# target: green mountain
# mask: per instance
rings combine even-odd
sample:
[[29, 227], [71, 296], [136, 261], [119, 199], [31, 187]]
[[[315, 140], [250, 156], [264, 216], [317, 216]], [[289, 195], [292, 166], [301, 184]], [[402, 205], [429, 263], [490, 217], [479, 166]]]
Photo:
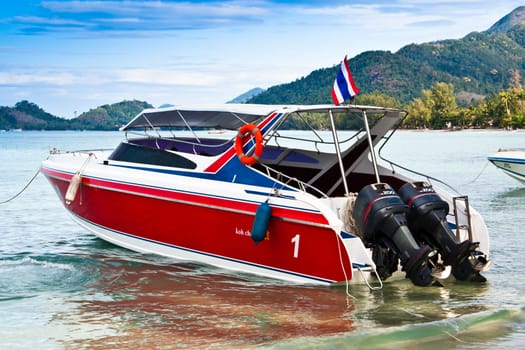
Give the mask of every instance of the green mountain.
[[0, 107], [0, 129], [4, 130], [15, 129], [33, 129], [61, 130], [68, 129], [68, 120], [51, 115], [43, 110], [35, 104], [27, 101], [20, 101], [13, 107]]
[[264, 91], [262, 88], [254, 88], [246, 92], [227, 102], [228, 103], [244, 103], [250, 99], [251, 98], [259, 94]]
[[505, 33], [511, 30], [514, 26], [522, 24], [525, 22], [525, 6], [520, 6], [510, 13], [502, 18], [486, 31], [488, 35], [489, 34], [501, 33]]
[[132, 101], [124, 101], [109, 105], [103, 105], [82, 114], [70, 121], [71, 128], [75, 129], [94, 130], [116, 130], [127, 123], [141, 111], [146, 108], [152, 108], [153, 106], [146, 102], [134, 100]]
[[[420, 96], [423, 89], [428, 89], [439, 82], [452, 83], [461, 103], [465, 105], [486, 95], [510, 88], [522, 86], [525, 69], [525, 5], [516, 9], [493, 25], [490, 29], [484, 32], [473, 32], [461, 39], [436, 41], [422, 44], [410, 44], [393, 53], [389, 51], [368, 51], [360, 54], [349, 60], [349, 65], [355, 81], [361, 92], [356, 98], [358, 104], [360, 95], [378, 92], [395, 98], [404, 104]], [[331, 103], [331, 90], [333, 82], [339, 68], [339, 64], [330, 68], [325, 68], [314, 71], [307, 76], [290, 83], [274, 86], [251, 98], [248, 102], [269, 104], [292, 103], [304, 104], [319, 103]]]
[[132, 118], [145, 108], [153, 108], [149, 103], [135, 100], [132, 101], [124, 101], [109, 105], [104, 105], [91, 110], [82, 114], [76, 118], [70, 119], [59, 118], [48, 113], [32, 102], [24, 101], [19, 102], [13, 107], [0, 107], [0, 130], [16, 129], [33, 130], [62, 130], [71, 129], [94, 130], [116, 130], [127, 123]]

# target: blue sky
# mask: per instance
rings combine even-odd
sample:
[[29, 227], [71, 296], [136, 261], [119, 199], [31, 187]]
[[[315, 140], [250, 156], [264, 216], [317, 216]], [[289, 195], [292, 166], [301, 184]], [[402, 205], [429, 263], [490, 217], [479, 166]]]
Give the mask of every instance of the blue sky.
[[[301, 78], [316, 69], [330, 67], [339, 63], [345, 55], [352, 57], [367, 50], [389, 50], [394, 52], [407, 44], [460, 38], [473, 31], [483, 31], [518, 6], [524, 5], [522, 0], [419, 0], [273, 1], [213, 1], [59, 0], [45, 1], [29, 0], [1, 1], [0, 8], [0, 106], [12, 106], [21, 99], [34, 102], [48, 112], [61, 117], [69, 118], [95, 107], [128, 99], [144, 100], [156, 106], [166, 103], [177, 104], [212, 104], [223, 103], [255, 87], [265, 88]], [[359, 86], [363, 92], [367, 87]]]

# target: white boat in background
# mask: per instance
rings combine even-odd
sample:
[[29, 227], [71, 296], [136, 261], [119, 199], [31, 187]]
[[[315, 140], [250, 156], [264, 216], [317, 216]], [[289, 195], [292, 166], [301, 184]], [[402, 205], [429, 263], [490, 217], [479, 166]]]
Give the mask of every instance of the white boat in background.
[[514, 148], [510, 149], [500, 149], [492, 156], [488, 157], [488, 160], [492, 163], [498, 168], [504, 171], [508, 175], [512, 177], [525, 184], [525, 148]]
[[451, 273], [456, 279], [480, 282], [486, 279], [479, 273], [490, 266], [488, 231], [480, 214], [470, 206], [466, 196], [456, 196], [430, 183], [433, 179], [418, 172], [407, 178], [394, 162], [378, 163], [375, 149], [384, 146], [406, 114], [404, 110], [378, 107], [347, 105], [272, 106], [268, 105], [227, 104], [218, 106], [178, 107], [145, 110], [123, 127], [125, 138], [113, 151], [53, 151], [42, 164], [41, 169], [76, 222], [102, 239], [132, 250], [211, 264], [224, 268], [302, 283], [326, 284], [360, 282], [379, 289], [383, 280], [395, 274], [408, 277], [415, 285], [426, 286], [436, 284]]

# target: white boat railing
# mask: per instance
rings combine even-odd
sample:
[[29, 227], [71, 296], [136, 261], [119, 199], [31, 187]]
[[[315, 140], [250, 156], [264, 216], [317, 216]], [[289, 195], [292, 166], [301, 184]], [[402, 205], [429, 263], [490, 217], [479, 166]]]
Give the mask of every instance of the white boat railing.
[[323, 198], [329, 198], [329, 196], [317, 188], [294, 177], [291, 177], [266, 165], [261, 163], [260, 165], [265, 169], [267, 176], [271, 177], [285, 185], [293, 187], [298, 189], [303, 192], [309, 192], [308, 189], [309, 189]]

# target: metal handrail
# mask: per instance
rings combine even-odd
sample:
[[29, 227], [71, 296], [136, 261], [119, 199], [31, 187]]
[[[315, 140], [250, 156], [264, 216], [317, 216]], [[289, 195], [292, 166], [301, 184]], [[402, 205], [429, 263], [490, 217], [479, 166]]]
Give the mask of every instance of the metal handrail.
[[[266, 174], [270, 177], [274, 178], [276, 180], [281, 182], [286, 185], [293, 187], [300, 190], [300, 191], [307, 192], [307, 188], [312, 190], [323, 198], [328, 198], [328, 195], [323, 192], [317, 188], [294, 177], [291, 177], [264, 164], [258, 163], [266, 170]], [[295, 186], [291, 183], [295, 182]]]

